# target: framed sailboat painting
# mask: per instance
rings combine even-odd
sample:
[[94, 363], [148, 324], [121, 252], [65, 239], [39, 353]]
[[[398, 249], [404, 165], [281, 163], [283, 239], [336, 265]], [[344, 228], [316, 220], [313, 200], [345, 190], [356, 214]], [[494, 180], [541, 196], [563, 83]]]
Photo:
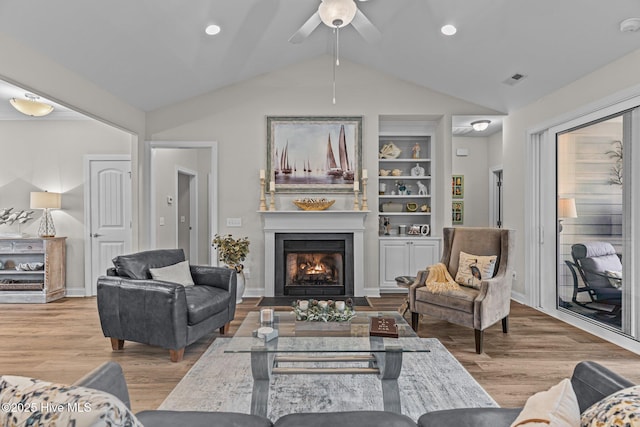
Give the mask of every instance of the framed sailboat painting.
[[316, 193], [329, 192], [351, 192], [354, 188], [354, 182], [360, 179], [362, 138], [362, 117], [357, 116], [341, 117], [289, 117], [267, 116], [267, 175], [270, 181], [275, 182], [276, 191]]

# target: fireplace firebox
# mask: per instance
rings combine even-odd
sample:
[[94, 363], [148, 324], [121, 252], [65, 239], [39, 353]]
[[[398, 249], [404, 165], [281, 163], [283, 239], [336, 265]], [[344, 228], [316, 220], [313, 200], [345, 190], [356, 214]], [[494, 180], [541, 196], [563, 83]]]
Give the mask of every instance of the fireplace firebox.
[[353, 233], [275, 233], [275, 296], [299, 296], [303, 297], [344, 296], [353, 296], [354, 290], [353, 249]]

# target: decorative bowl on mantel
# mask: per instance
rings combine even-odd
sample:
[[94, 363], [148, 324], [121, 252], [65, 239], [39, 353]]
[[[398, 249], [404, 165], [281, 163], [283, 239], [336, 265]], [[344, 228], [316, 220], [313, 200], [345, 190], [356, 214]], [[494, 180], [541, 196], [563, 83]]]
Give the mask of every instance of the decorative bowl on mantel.
[[329, 200], [324, 198], [320, 199], [306, 198], [304, 199], [299, 199], [293, 200], [294, 204], [301, 209], [307, 211], [319, 211], [327, 209], [335, 203], [335, 200]]

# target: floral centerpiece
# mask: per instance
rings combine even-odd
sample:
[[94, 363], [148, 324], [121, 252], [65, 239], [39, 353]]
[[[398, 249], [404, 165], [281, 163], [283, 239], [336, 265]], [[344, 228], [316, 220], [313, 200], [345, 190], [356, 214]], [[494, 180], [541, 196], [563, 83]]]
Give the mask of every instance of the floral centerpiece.
[[216, 234], [213, 240], [212, 244], [218, 251], [218, 259], [223, 262], [228, 266], [235, 269], [238, 273], [242, 272], [244, 267], [242, 263], [249, 252], [249, 247], [250, 243], [247, 237], [235, 239], [230, 234], [223, 236]]
[[301, 321], [345, 322], [349, 321], [354, 318], [356, 314], [352, 306], [353, 304], [351, 298], [346, 301], [335, 301], [331, 300], [325, 301], [319, 301], [314, 298], [309, 300], [301, 300], [295, 301], [292, 305], [292, 313], [296, 315], [296, 320]]

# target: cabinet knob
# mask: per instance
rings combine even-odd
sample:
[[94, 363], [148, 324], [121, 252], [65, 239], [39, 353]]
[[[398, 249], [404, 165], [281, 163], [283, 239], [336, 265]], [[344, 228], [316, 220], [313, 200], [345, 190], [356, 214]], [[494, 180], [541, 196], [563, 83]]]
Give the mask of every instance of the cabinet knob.
[[102, 235], [97, 233], [93, 233], [91, 236], [95, 238], [102, 236]]

